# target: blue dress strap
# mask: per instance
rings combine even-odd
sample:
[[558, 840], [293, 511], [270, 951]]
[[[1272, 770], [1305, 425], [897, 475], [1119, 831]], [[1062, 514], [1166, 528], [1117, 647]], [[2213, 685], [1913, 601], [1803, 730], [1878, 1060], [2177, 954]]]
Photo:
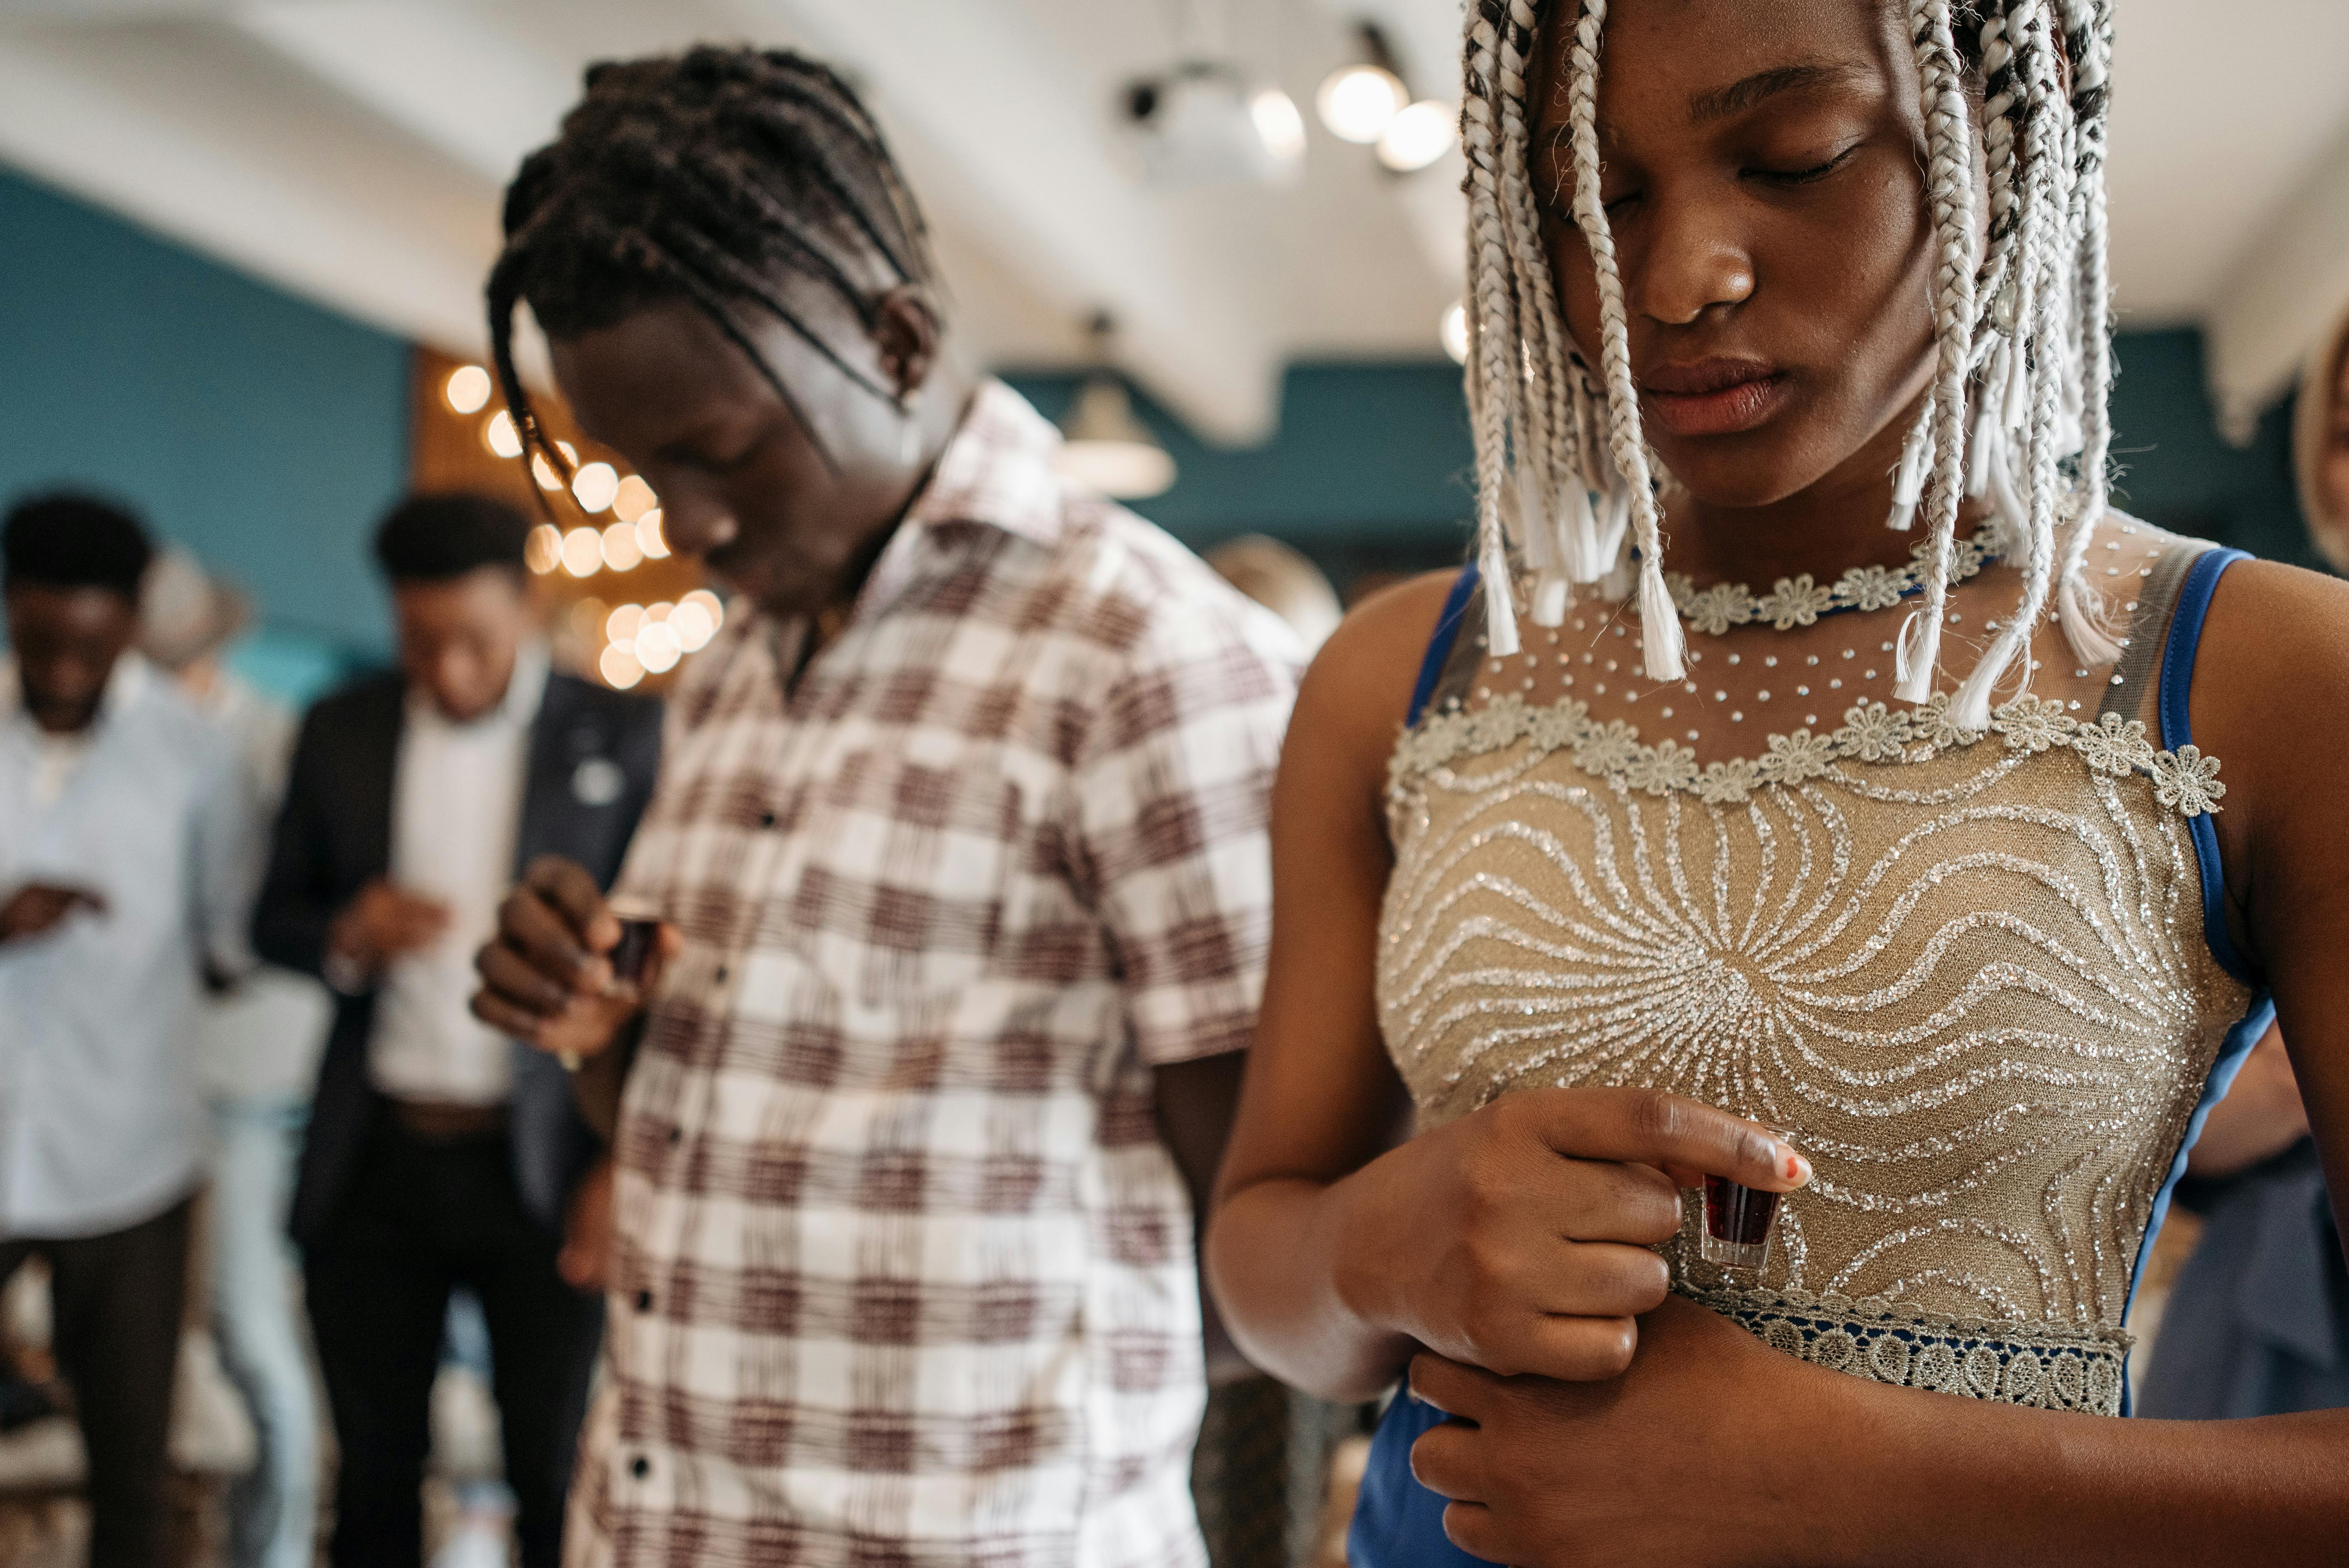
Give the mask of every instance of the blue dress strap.
[[1477, 565], [1473, 562], [1463, 568], [1452, 586], [1422, 662], [1406, 717], [1406, 727], [1416, 727], [1434, 695], [1452, 654], [1461, 626], [1479, 583]]
[[[2180, 584], [2162, 652], [2158, 698], [2160, 748], [2174, 752], [2192, 743], [2189, 701], [2192, 676], [2205, 620], [2221, 575], [2232, 563], [2251, 558], [2241, 551], [2214, 547], [2198, 556]], [[2226, 918], [2225, 886], [2213, 819], [2206, 814], [2189, 819], [2203, 899], [2206, 938], [2215, 958], [2230, 975], [2253, 985], [2260, 984], [2255, 967], [2235, 944]]]
[[[2223, 872], [2213, 820], [2206, 814], [2188, 820], [2202, 894], [2206, 941], [2215, 960], [2231, 975], [2256, 989], [2246, 1015], [2230, 1030], [2218, 1053], [2165, 1179], [2156, 1195], [2131, 1274], [2130, 1297], [2123, 1315], [2125, 1323], [2193, 1147], [2213, 1107], [2224, 1098], [2247, 1057], [2274, 1020], [2274, 1006], [2252, 963], [2236, 945], [2228, 927]], [[2221, 575], [2233, 562], [2250, 558], [2240, 551], [2213, 548], [2196, 556], [2179, 582], [2168, 627], [2162, 644], [2156, 706], [2161, 748], [2173, 752], [2192, 743], [2189, 698], [2193, 671], [2205, 620]], [[2128, 1388], [2124, 1384], [2124, 1414], [2130, 1408]]]

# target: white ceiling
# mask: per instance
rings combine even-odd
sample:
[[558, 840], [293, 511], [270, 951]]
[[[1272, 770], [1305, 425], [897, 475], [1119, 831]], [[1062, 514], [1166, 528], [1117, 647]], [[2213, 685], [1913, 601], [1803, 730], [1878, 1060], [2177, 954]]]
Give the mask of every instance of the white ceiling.
[[[1202, 17], [1245, 66], [1309, 107], [1314, 84], [1345, 53], [1352, 18], [1381, 20], [1420, 92], [1452, 91], [1458, 0], [0, 0], [0, 158], [216, 255], [393, 330], [467, 353], [482, 344], [479, 285], [496, 247], [496, 192], [522, 153], [550, 137], [586, 62], [710, 38], [797, 46], [831, 57], [868, 91], [926, 202], [966, 335], [993, 363], [1074, 363], [1085, 353], [1077, 325], [1100, 307], [1115, 314], [1128, 366], [1210, 438], [1246, 442], [1270, 429], [1280, 367], [1296, 358], [1422, 356], [1436, 353], [1435, 321], [1458, 287], [1457, 163], [1400, 181], [1314, 126], [1305, 180], [1294, 190], [1154, 191], [1145, 186], [1113, 111], [1121, 85], [1173, 60]], [[2232, 0], [2221, 26], [2194, 0], [2124, 0], [2111, 177], [2117, 287], [2129, 325], [2204, 321], [2213, 329], [2213, 378], [2229, 404], [2247, 407], [2280, 389], [2322, 318], [2349, 296], [2349, 5], [2343, 0]]]

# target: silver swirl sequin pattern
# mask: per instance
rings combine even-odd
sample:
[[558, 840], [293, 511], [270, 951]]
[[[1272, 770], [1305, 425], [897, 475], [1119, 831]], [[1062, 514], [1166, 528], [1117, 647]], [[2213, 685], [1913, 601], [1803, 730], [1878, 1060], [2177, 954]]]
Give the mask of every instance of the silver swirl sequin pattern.
[[[2209, 953], [2190, 832], [2146, 778], [2107, 775], [2067, 749], [2019, 753], [1992, 740], [1876, 765], [1847, 759], [1795, 784], [1770, 784], [1733, 803], [1638, 790], [1528, 737], [1399, 776], [1392, 817], [1397, 859], [1382, 913], [1378, 999], [1388, 1045], [1427, 1125], [1447, 1121], [1520, 1086], [1630, 1085], [1665, 1088], [1795, 1130], [1816, 1178], [1788, 1202], [1764, 1288], [2030, 1331], [2117, 1331], [2151, 1205], [2227, 1031], [2243, 1014], [2250, 994]], [[1701, 1295], [1723, 1282], [1683, 1255], [1682, 1287]]]

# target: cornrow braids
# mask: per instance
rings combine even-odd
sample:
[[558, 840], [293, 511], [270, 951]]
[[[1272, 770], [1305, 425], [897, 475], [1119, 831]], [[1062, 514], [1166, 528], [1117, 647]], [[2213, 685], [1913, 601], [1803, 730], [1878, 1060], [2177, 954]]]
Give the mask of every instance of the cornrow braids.
[[895, 402], [895, 394], [843, 358], [778, 289], [781, 276], [814, 281], [871, 325], [877, 304], [871, 279], [930, 290], [936, 286], [925, 222], [874, 120], [848, 86], [826, 66], [792, 52], [702, 46], [678, 56], [595, 64], [557, 140], [528, 156], [505, 193], [504, 245], [486, 286], [495, 369], [523, 443], [523, 461], [540, 455], [566, 473], [569, 463], [545, 431], [515, 367], [512, 339], [515, 308], [526, 299], [543, 331], [557, 336], [607, 326], [650, 304], [681, 299], [700, 312], [746, 356], [796, 413], [796, 401], [753, 343], [742, 313], [763, 312], [874, 395]]
[[[1896, 693], [1921, 703], [1936, 691], [1957, 523], [1969, 494], [1990, 498], [1997, 529], [2023, 571], [2018, 607], [1957, 690], [1951, 714], [1962, 728], [1987, 727], [1992, 691], [2019, 659], [2027, 682], [2029, 642], [2052, 602], [2072, 647], [2088, 663], [2116, 655], [2085, 574], [2085, 551], [2109, 497], [2110, 292], [2104, 170], [2113, 26], [2113, 0], [1906, 0], [1926, 122], [1926, 203], [1931, 225], [1935, 371], [1930, 392], [1901, 446], [1889, 525], [1906, 530], [1921, 514], [1928, 527], [1926, 595], [1899, 640]], [[1467, 397], [1477, 443], [1479, 560], [1487, 584], [1488, 643], [1496, 656], [1517, 649], [1510, 527], [1532, 579], [1531, 608], [1546, 622], [1561, 603], [1556, 582], [1620, 581], [1625, 538], [1636, 546], [1645, 668], [1655, 680], [1682, 679], [1682, 631], [1661, 577], [1660, 467], [1645, 442], [1629, 365], [1629, 318], [1614, 242], [1599, 191], [1596, 100], [1608, 0], [1475, 0], [1466, 15], [1463, 129], [1469, 211]], [[1545, 24], [1563, 30], [1574, 220], [1594, 260], [1600, 340], [1579, 354], [1566, 335], [1531, 191], [1530, 55]], [[1986, 179], [1991, 221], [1986, 237], [1976, 232], [1976, 157]]]

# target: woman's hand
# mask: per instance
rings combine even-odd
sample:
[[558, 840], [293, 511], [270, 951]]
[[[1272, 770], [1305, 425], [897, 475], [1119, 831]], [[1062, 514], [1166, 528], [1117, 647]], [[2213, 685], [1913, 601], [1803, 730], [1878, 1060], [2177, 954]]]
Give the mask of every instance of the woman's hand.
[[1758, 1125], [1680, 1097], [1648, 1090], [1545, 1088], [1515, 1091], [1439, 1130], [1420, 1136], [1372, 1162], [1348, 1182], [1336, 1253], [1338, 1295], [1361, 1319], [1411, 1338], [1443, 1356], [1496, 1373], [1569, 1379], [1612, 1378], [1631, 1364], [1640, 1316], [1666, 1299], [1669, 1267], [1651, 1248], [1671, 1238], [1682, 1218], [1678, 1186], [1713, 1173], [1775, 1192], [1793, 1190], [1810, 1179], [1808, 1162]]
[[1640, 1319], [1637, 1353], [1626, 1377], [1595, 1384], [1502, 1377], [1424, 1352], [1411, 1365], [1412, 1393], [1458, 1419], [1426, 1432], [1413, 1449], [1413, 1468], [1421, 1482], [1452, 1501], [1444, 1516], [1447, 1534], [1471, 1554], [1526, 1568], [1733, 1568], [1834, 1560], [1827, 1540], [1837, 1511], [1808, 1478], [1826, 1466], [1804, 1434], [1851, 1425], [1838, 1400], [1867, 1385], [1774, 1351], [1731, 1322], [1676, 1296]]

